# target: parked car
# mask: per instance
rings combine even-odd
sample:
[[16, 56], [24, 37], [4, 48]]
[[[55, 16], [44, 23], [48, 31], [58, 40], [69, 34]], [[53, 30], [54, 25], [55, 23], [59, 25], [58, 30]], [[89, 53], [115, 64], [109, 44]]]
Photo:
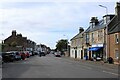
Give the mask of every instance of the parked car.
[[21, 59], [24, 60], [25, 60], [26, 56], [24, 52], [21, 51], [20, 53], [21, 55]]
[[39, 51], [34, 51], [34, 54], [37, 55], [39, 54]]
[[14, 54], [15, 58], [15, 60], [21, 60], [21, 56], [20, 52], [16, 51], [9, 51]]
[[3, 53], [2, 54], [2, 58], [4, 62], [13, 62], [15, 60], [15, 56], [14, 53], [10, 52], [5, 52]]
[[2, 53], [0, 53], [0, 64], [3, 64], [4, 63], [2, 59]]
[[53, 54], [57, 57], [61, 57], [61, 52], [59, 51], [57, 52], [56, 52]]
[[26, 57], [29, 58], [30, 56], [30, 55], [29, 51], [24, 51]]
[[97, 56], [96, 61], [101, 61], [103, 59], [99, 57], [98, 58]]
[[43, 51], [39, 53], [40, 58], [41, 56], [45, 56], [46, 55], [44, 51]]

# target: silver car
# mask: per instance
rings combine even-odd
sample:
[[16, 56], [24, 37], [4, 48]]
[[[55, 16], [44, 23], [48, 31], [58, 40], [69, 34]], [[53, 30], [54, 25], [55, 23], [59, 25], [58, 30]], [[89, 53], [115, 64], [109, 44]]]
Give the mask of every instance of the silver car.
[[59, 51], [60, 52], [56, 52], [53, 54], [57, 57], [61, 57], [61, 52]]

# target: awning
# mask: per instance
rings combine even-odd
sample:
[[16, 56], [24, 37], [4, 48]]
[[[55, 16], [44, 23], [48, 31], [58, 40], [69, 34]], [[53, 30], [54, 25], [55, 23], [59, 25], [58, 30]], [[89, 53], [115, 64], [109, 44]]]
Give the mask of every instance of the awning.
[[93, 47], [88, 49], [90, 51], [96, 51], [102, 48], [103, 47]]

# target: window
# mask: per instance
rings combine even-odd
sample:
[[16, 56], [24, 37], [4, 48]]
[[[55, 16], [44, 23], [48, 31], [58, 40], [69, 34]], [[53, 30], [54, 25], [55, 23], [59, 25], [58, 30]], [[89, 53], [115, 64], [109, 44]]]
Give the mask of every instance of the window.
[[102, 41], [103, 39], [103, 35], [102, 30], [99, 30], [98, 33], [98, 41]]
[[115, 34], [115, 43], [118, 44], [119, 43], [119, 39], [118, 34]]
[[94, 42], [94, 33], [92, 33], [92, 42]]
[[93, 29], [95, 27], [95, 23], [93, 22], [91, 22], [90, 25], [90, 29]]
[[117, 50], [115, 50], [115, 58], [118, 59], [119, 57], [119, 51]]
[[89, 43], [89, 34], [86, 34], [86, 43]]
[[110, 20], [110, 16], [107, 16], [106, 18], [106, 16], [102, 19], [104, 19], [104, 24], [108, 23]]

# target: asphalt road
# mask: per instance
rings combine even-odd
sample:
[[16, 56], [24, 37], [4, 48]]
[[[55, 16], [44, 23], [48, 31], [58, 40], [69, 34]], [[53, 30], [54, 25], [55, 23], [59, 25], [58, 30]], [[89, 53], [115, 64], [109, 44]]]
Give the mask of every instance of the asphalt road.
[[118, 76], [118, 68], [114, 68], [103, 66], [100, 64], [93, 64], [83, 61], [85, 62], [79, 61], [75, 61], [75, 60], [64, 57], [56, 57], [52, 54], [48, 54], [50, 55], [39, 57], [40, 56], [35, 56], [31, 57], [26, 60], [17, 61], [9, 63], [7, 63], [3, 64], [2, 73], [2, 77], [5, 78], [117, 78]]

